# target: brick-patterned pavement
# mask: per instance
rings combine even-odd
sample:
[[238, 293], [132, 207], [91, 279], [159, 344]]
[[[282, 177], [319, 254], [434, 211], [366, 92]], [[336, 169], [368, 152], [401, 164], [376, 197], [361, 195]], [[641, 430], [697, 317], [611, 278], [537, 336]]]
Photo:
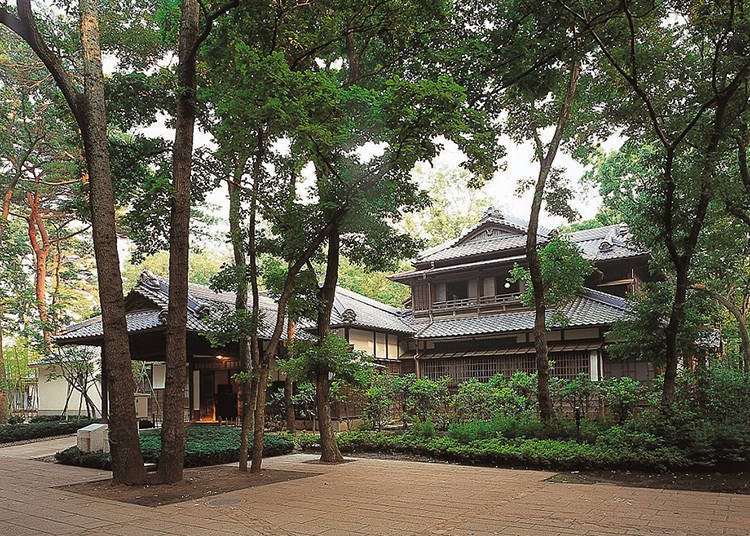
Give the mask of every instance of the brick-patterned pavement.
[[57, 535], [150, 536], [155, 535], [341, 535], [345, 534], [546, 535], [750, 535], [750, 496], [624, 487], [611, 485], [558, 484], [543, 481], [554, 473], [367, 459], [332, 467], [305, 463], [315, 456], [293, 455], [265, 460], [264, 467], [321, 473], [317, 476], [240, 490], [204, 499], [154, 508], [125, 504], [52, 489], [63, 484], [106, 478], [108, 473], [96, 470], [61, 466], [27, 459], [59, 450], [61, 440], [0, 449], [0, 536]]

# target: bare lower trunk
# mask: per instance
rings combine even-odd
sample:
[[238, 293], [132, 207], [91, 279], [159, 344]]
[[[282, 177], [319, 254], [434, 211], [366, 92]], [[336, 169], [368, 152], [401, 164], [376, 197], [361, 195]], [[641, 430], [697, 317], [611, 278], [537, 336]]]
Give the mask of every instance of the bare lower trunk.
[[260, 369], [256, 371], [257, 381], [257, 392], [255, 396], [255, 415], [252, 460], [250, 471], [256, 473], [260, 472], [262, 467], [265, 425], [265, 411], [267, 390], [266, 387], [269, 375], [269, 367], [267, 363], [261, 363]]
[[[317, 331], [319, 344], [323, 344], [330, 331], [331, 316], [338, 278], [340, 255], [340, 240], [338, 228], [334, 227], [329, 234], [327, 255], [326, 274], [320, 293], [322, 307], [317, 320]], [[339, 450], [333, 429], [329, 396], [331, 383], [329, 379], [327, 370], [321, 370], [317, 372], [316, 385], [316, 403], [321, 442], [321, 461], [332, 463], [342, 462], [343, 458]]]
[[296, 432], [296, 423], [295, 412], [293, 402], [293, 382], [291, 378], [287, 376], [284, 383], [284, 403], [285, 409], [286, 427], [289, 432], [293, 434]]
[[104, 331], [104, 348], [107, 358], [105, 362], [110, 381], [110, 440], [114, 483], [141, 484], [146, 479], [139, 443], [134, 400], [135, 383], [132, 374], [116, 233], [113, 185], [110, 173], [105, 102], [99, 37], [97, 3], [92, 0], [81, 0], [81, 34], [84, 62], [84, 96], [82, 104], [82, 130], [91, 188], [90, 198], [92, 209], [93, 237]]
[[[230, 240], [232, 245], [236, 276], [236, 289], [235, 308], [238, 313], [247, 311], [247, 300], [248, 296], [247, 281], [247, 265], [240, 222], [241, 206], [241, 182], [247, 158], [240, 158], [233, 173], [232, 180], [228, 182], [230, 204], [229, 211]], [[239, 469], [244, 472], [248, 470], [249, 441], [249, 434], [252, 427], [254, 409], [252, 402], [253, 389], [249, 377], [252, 372], [250, 333], [241, 332], [239, 339], [239, 359], [241, 371], [245, 376], [242, 381], [240, 389], [240, 403], [241, 435], [239, 457]]]
[[195, 45], [198, 35], [199, 5], [197, 0], [183, 0], [179, 42], [178, 89], [175, 122], [175, 141], [173, 151], [173, 181], [174, 197], [170, 220], [169, 291], [169, 301], [167, 321], [166, 358], [166, 380], [165, 385], [161, 451], [158, 466], [160, 480], [165, 483], [179, 482], [183, 477], [185, 438], [183, 413], [185, 377], [185, 365], [187, 357], [186, 323], [187, 319], [191, 171], [195, 115], [196, 67]]
[[679, 362], [679, 351], [678, 340], [680, 329], [684, 321], [685, 314], [684, 310], [687, 298], [688, 278], [687, 267], [681, 263], [676, 267], [676, 278], [675, 291], [668, 325], [665, 330], [665, 366], [663, 388], [661, 403], [664, 408], [668, 408], [674, 402], [677, 371]]
[[34, 284], [37, 308], [46, 346], [50, 343], [52, 334], [50, 328], [48, 311], [46, 283], [47, 283], [47, 263], [51, 245], [50, 238], [44, 220], [39, 212], [40, 197], [38, 192], [27, 192], [26, 197], [30, 210], [30, 214], [27, 221], [29, 242], [33, 252], [35, 261], [34, 272]]
[[318, 416], [318, 422], [320, 434], [321, 454], [320, 461], [328, 463], [339, 463], [343, 462], [343, 458], [338, 447], [332, 422], [331, 409], [329, 397], [331, 383], [325, 374], [318, 374], [316, 381], [316, 405]]
[[535, 140], [540, 167], [531, 208], [526, 245], [526, 253], [533, 292], [535, 312], [534, 335], [538, 381], [538, 400], [540, 417], [545, 423], [550, 421], [555, 414], [549, 389], [549, 375], [545, 293], [543, 277], [537, 249], [537, 238], [540, 214], [543, 202], [547, 179], [552, 168], [570, 115], [570, 111], [574, 100], [580, 72], [580, 62], [577, 60], [572, 63], [565, 97], [560, 110], [552, 139], [545, 153], [538, 135], [535, 136]]
[[8, 390], [7, 379], [3, 351], [3, 319], [4, 311], [0, 307], [0, 425], [8, 423], [8, 414], [9, 400], [7, 394]]

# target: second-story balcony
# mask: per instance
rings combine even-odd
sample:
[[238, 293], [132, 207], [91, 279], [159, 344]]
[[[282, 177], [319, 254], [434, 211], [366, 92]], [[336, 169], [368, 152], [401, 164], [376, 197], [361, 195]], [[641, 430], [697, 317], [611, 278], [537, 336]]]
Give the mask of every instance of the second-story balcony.
[[492, 308], [492, 306], [518, 306], [521, 302], [521, 296], [519, 292], [493, 295], [477, 297], [454, 299], [434, 302], [432, 306], [432, 311], [436, 312], [447, 311], [453, 311], [465, 309], [484, 308]]

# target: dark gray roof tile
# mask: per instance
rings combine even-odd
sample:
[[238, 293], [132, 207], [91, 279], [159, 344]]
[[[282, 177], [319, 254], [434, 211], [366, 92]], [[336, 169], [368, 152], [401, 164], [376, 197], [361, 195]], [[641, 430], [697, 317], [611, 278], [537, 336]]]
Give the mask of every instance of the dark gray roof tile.
[[[420, 339], [445, 338], [494, 334], [499, 333], [529, 331], [534, 328], [534, 310], [526, 310], [473, 317], [440, 319], [419, 326], [416, 337]], [[567, 327], [607, 326], [623, 318], [626, 312], [626, 302], [621, 298], [590, 289], [585, 290], [562, 310], [568, 321]], [[548, 310], [547, 319], [551, 318], [552, 312]]]

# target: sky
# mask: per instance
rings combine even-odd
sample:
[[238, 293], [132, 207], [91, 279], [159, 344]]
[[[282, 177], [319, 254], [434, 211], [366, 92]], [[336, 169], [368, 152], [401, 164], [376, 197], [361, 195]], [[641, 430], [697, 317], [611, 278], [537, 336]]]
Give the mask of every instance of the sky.
[[[532, 196], [530, 190], [520, 197], [516, 193], [520, 180], [535, 178], [538, 171], [538, 164], [533, 162], [533, 146], [531, 142], [520, 145], [512, 142], [508, 137], [500, 140], [506, 148], [507, 154], [504, 160], [505, 168], [497, 172], [493, 178], [481, 188], [482, 192], [492, 199], [495, 207], [501, 209], [507, 214], [523, 219], [528, 219], [530, 210]], [[576, 194], [572, 201], [572, 205], [580, 214], [582, 219], [592, 218], [597, 212], [601, 204], [601, 200], [597, 193], [584, 187], [580, 180], [585, 171], [584, 167], [561, 149], [554, 166], [565, 168], [564, 174], [571, 184]], [[446, 140], [442, 151], [432, 164], [433, 168], [447, 170], [458, 168], [465, 157], [455, 144]], [[228, 206], [228, 197], [226, 188], [222, 186], [207, 197], [207, 201], [218, 209], [219, 223], [215, 229], [220, 234], [228, 232], [225, 214]], [[543, 211], [540, 217], [540, 224], [551, 229], [567, 223], [564, 218], [553, 216]], [[614, 137], [603, 144], [602, 148], [606, 151], [616, 150], [622, 142], [621, 138]], [[203, 132], [196, 132], [196, 143], [210, 144], [210, 136]], [[161, 128], [163, 135], [165, 129]]]

